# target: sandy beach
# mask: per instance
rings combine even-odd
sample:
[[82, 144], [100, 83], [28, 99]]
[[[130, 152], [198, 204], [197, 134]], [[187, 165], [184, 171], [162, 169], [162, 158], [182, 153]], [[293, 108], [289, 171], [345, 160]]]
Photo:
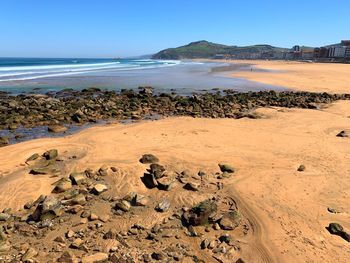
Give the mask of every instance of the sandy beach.
[[243, 78], [258, 82], [279, 86], [288, 87], [294, 90], [316, 92], [343, 93], [350, 93], [350, 84], [350, 64], [322, 63], [315, 63], [291, 61], [272, 61], [254, 60], [250, 61], [244, 60], [236, 60], [231, 62], [236, 63], [251, 64], [253, 67], [253, 71], [240, 71], [234, 73], [230, 76]]
[[[325, 229], [330, 222], [340, 223], [345, 229], [350, 230], [350, 205], [348, 201], [350, 196], [350, 164], [347, 160], [350, 156], [350, 138], [335, 137], [342, 130], [350, 128], [350, 101], [339, 101], [319, 110], [275, 108], [261, 108], [256, 110], [263, 115], [263, 119], [216, 119], [181, 117], [164, 119], [156, 121], [144, 121], [127, 125], [113, 124], [90, 128], [73, 135], [52, 139], [39, 139], [0, 148], [0, 208], [20, 209], [29, 200], [36, 199], [42, 194], [51, 194], [52, 184], [58, 180], [45, 175], [30, 175], [25, 160], [34, 153], [39, 153], [54, 148], [64, 155], [77, 157], [70, 160], [65, 168], [66, 174], [88, 168], [97, 169], [103, 165], [117, 167], [120, 172], [112, 178], [116, 195], [121, 196], [133, 191], [160, 199], [167, 196], [177, 207], [193, 205], [208, 198], [213, 192], [209, 191], [205, 194], [180, 193], [173, 191], [160, 193], [146, 188], [140, 180], [145, 168], [138, 160], [143, 153], [152, 153], [158, 156], [163, 164], [177, 171], [189, 169], [194, 173], [200, 170], [214, 174], [218, 171], [218, 163], [228, 163], [236, 168], [235, 174], [224, 182], [224, 187], [221, 194], [233, 197], [253, 228], [252, 246], [241, 253], [246, 262], [346, 262], [350, 256], [349, 243], [338, 236], [332, 235]], [[273, 73], [239, 72], [234, 75], [257, 81], [309, 91], [347, 92], [350, 75], [345, 73], [349, 71], [350, 65], [267, 62], [254, 62], [255, 67], [287, 71], [283, 73]], [[163, 214], [149, 213], [142, 216], [142, 223], [146, 225], [165, 219]], [[130, 227], [131, 221], [120, 221], [121, 227]], [[302, 172], [296, 171], [302, 163], [307, 169]], [[327, 208], [335, 209], [341, 213], [328, 213]], [[198, 246], [198, 240], [193, 238], [193, 244]], [[208, 257], [206, 262], [218, 262]]]

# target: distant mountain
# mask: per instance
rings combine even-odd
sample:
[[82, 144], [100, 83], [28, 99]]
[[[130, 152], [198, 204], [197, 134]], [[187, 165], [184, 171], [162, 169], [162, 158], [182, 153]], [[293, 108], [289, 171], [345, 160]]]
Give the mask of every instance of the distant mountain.
[[287, 51], [288, 49], [276, 47], [269, 45], [261, 44], [263, 45], [241, 46], [230, 46], [219, 44], [214, 43], [203, 40], [201, 41], [193, 42], [187, 45], [175, 48], [171, 48], [163, 50], [152, 56], [153, 59], [184, 59], [207, 58], [212, 58], [218, 55], [241, 56], [239, 55], [268, 52]]

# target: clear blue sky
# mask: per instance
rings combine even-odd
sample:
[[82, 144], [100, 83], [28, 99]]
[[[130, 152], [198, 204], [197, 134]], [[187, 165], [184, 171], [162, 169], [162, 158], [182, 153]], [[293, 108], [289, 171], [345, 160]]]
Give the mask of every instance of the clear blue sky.
[[63, 0], [0, 0], [0, 56], [51, 57], [104, 57], [127, 56], [149, 54], [168, 47], [175, 47], [189, 42], [203, 39], [215, 42], [232, 45], [245, 45], [261, 43], [266, 43], [278, 46], [289, 47], [295, 44], [318, 46], [338, 42], [342, 39], [350, 39], [350, 0], [296, 0], [292, 1], [252, 0], [248, 1], [222, 0]]

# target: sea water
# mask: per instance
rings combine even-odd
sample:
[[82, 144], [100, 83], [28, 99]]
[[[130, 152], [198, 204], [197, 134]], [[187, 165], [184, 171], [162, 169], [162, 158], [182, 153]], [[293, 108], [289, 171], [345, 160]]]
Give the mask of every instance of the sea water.
[[159, 92], [167, 92], [174, 90], [181, 94], [190, 94], [194, 92], [205, 91], [216, 89], [233, 89], [239, 91], [275, 89], [282, 89], [279, 87], [274, 87], [245, 80], [228, 77], [221, 72], [213, 72], [213, 67], [221, 67], [228, 64], [224, 63], [182, 61], [139, 59], [108, 59], [54, 58], [0, 58], [0, 90], [9, 92], [13, 94], [24, 93], [45, 93], [49, 91], [57, 91], [65, 88], [80, 89], [90, 87], [97, 87], [103, 89], [117, 90], [129, 88], [136, 89], [140, 86], [152, 86]]

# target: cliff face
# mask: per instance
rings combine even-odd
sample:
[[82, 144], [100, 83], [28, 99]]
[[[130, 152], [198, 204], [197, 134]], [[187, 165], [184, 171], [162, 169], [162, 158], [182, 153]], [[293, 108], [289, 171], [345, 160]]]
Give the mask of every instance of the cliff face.
[[183, 59], [206, 58], [214, 58], [217, 54], [226, 55], [236, 55], [253, 53], [266, 52], [286, 50], [286, 49], [274, 47], [269, 45], [257, 45], [240, 47], [236, 46], [230, 46], [219, 44], [214, 43], [206, 41], [196, 41], [198, 42], [193, 42], [187, 45], [175, 48], [171, 48], [163, 50], [152, 56], [153, 59]]

